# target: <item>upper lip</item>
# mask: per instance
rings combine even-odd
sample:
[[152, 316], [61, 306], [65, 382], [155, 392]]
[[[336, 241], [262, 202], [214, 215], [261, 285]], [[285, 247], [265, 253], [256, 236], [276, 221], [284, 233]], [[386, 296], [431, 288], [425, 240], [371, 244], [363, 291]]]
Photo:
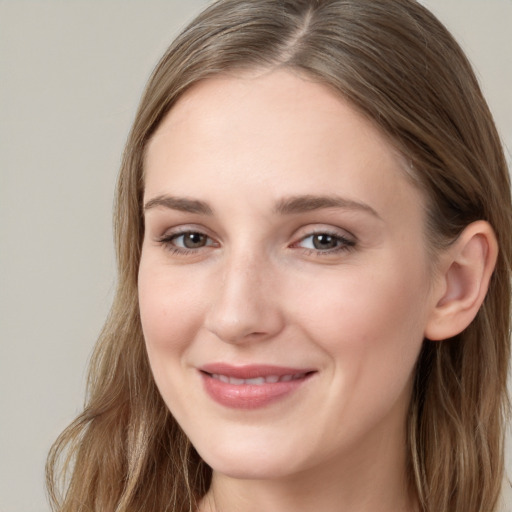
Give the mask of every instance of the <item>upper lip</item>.
[[287, 367], [263, 364], [239, 365], [235, 366], [227, 363], [218, 363], [205, 364], [198, 369], [204, 373], [221, 375], [241, 379], [251, 379], [261, 377], [276, 376], [281, 377], [287, 375], [294, 375], [311, 373], [316, 370], [309, 368], [299, 368]]

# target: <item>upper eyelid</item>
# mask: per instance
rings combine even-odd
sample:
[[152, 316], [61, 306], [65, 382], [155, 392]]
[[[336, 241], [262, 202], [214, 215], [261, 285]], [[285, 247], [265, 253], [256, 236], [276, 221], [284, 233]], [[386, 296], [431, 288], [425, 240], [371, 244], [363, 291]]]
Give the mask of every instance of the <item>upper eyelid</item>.
[[315, 227], [305, 227], [298, 230], [300, 232], [304, 229], [303, 233], [298, 233], [297, 237], [298, 236], [300, 240], [316, 234], [327, 234], [338, 237], [348, 239], [352, 241], [357, 242], [357, 238], [352, 232], [347, 229], [333, 226], [318, 225]]
[[182, 235], [188, 233], [199, 233], [204, 235], [210, 238], [214, 239], [215, 237], [211, 232], [211, 231], [201, 226], [191, 224], [187, 225], [180, 225], [172, 227], [167, 227], [159, 238], [169, 237]]
[[321, 230], [313, 232], [312, 232], [300, 237], [299, 241], [318, 235], [327, 235], [336, 238], [352, 242], [356, 242], [355, 237], [331, 231], [325, 230]]
[[171, 232], [166, 231], [163, 235], [157, 237], [158, 241], [164, 242], [165, 241], [169, 241], [173, 240], [190, 233], [195, 233], [203, 235], [208, 239], [214, 242], [214, 243], [218, 243], [214, 237], [203, 231], [199, 230], [189, 229], [184, 230]]

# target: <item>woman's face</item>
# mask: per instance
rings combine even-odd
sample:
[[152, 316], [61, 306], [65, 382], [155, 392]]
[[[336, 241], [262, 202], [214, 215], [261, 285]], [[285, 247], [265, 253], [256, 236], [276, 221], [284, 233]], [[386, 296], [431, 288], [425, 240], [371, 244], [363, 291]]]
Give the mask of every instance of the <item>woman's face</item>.
[[426, 251], [424, 199], [405, 177], [404, 163], [377, 129], [341, 98], [324, 86], [283, 70], [257, 74], [212, 78], [192, 87], [167, 115], [149, 144], [145, 162], [145, 232], [139, 276], [140, 311], [150, 364], [163, 399], [204, 460], [221, 474], [245, 478], [278, 478], [317, 468], [323, 464], [353, 467], [366, 457], [377, 461], [384, 451], [403, 454], [406, 411], [410, 398], [412, 374], [432, 306], [431, 273]]

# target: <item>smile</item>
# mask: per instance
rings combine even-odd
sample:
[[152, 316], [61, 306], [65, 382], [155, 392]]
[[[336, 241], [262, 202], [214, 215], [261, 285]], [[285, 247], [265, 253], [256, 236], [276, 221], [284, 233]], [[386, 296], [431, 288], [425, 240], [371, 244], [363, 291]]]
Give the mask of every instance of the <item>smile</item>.
[[308, 369], [290, 368], [266, 365], [233, 366], [223, 363], [215, 363], [198, 368], [207, 395], [217, 403], [225, 407], [236, 409], [256, 409], [265, 407], [279, 400], [283, 400], [292, 395], [302, 387], [317, 371]]
[[280, 376], [278, 375], [272, 375], [264, 377], [260, 377], [245, 379], [238, 378], [234, 377], [230, 377], [226, 375], [220, 374], [210, 374], [211, 377], [225, 383], [236, 385], [253, 385], [260, 386], [265, 384], [281, 382], [288, 382], [294, 380], [302, 379], [306, 377], [307, 373], [300, 373], [292, 375], [289, 374]]

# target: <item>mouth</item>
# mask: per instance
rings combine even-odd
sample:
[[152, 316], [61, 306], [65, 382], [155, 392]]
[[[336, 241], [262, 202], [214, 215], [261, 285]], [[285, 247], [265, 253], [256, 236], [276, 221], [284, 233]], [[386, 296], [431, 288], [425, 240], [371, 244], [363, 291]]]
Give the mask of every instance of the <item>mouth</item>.
[[260, 386], [266, 384], [271, 384], [279, 382], [289, 382], [293, 380], [298, 380], [303, 379], [311, 372], [304, 372], [306, 373], [288, 374], [280, 376], [278, 375], [272, 375], [264, 377], [259, 377], [244, 379], [229, 376], [221, 374], [208, 374], [211, 378], [216, 379], [224, 383], [236, 385], [253, 385]]
[[244, 409], [254, 409], [264, 407], [278, 400], [284, 399], [302, 387], [317, 371], [312, 369], [291, 368], [268, 365], [233, 366], [222, 363], [214, 363], [199, 368], [206, 392], [214, 401], [226, 407]]

